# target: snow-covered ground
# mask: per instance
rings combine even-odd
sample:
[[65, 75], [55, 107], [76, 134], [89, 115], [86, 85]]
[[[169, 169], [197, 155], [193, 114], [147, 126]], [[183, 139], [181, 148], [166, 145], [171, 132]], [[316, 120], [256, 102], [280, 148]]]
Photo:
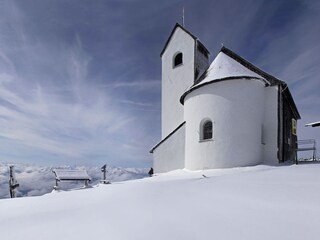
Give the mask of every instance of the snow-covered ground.
[[[102, 174], [99, 167], [75, 166], [76, 167], [64, 166], [54, 167], [19, 164], [14, 164], [15, 166], [17, 180], [20, 186], [17, 190], [17, 196], [19, 197], [43, 195], [52, 191], [55, 184], [55, 176], [51, 169], [57, 168], [70, 169], [86, 169], [92, 180], [91, 185], [97, 185], [102, 178]], [[107, 179], [111, 182], [116, 182], [134, 179], [142, 178], [146, 176], [149, 169], [133, 168], [123, 168], [107, 166]], [[9, 198], [8, 173], [9, 164], [0, 164], [0, 198]], [[63, 189], [69, 189], [80, 188], [83, 186], [83, 182], [76, 182], [64, 181], [58, 185]]]
[[115, 183], [108, 185], [99, 185], [93, 188], [82, 190], [50, 193], [43, 196], [0, 200], [0, 239], [48, 240], [67, 239], [85, 240], [92, 239], [110, 239], [115, 240], [128, 239], [173, 239], [194, 240], [198, 239], [267, 240], [274, 239], [289, 240], [320, 239], [320, 164], [308, 164], [278, 167], [260, 166], [220, 170], [190, 171], [181, 170], [159, 175], [154, 177]]

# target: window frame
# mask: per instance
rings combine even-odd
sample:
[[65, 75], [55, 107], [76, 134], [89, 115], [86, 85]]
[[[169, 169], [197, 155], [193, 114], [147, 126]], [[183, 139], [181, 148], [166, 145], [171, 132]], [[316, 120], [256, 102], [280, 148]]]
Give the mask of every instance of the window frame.
[[[213, 121], [211, 119], [205, 118], [207, 119], [202, 120], [200, 126], [200, 140], [199, 140], [200, 142], [209, 141], [213, 141]], [[208, 129], [206, 130], [207, 126], [206, 125], [211, 123], [211, 130], [210, 128], [209, 131], [210, 133], [210, 129], [211, 131], [211, 137], [207, 138], [205, 138], [207, 134], [206, 132], [207, 130], [208, 132]]]
[[[181, 52], [176, 52], [173, 57], [172, 62], [172, 67], [173, 69], [183, 65], [183, 53]], [[181, 54], [181, 62], [177, 64], [176, 65], [176, 61], [177, 57]]]

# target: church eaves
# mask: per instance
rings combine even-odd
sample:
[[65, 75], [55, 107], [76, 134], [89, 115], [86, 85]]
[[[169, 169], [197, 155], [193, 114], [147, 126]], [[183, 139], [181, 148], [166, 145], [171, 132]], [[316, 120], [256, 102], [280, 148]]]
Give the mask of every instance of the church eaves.
[[185, 125], [186, 121], [184, 121], [164, 138], [152, 148], [152, 149], [148, 152], [153, 153], [156, 148], [157, 148], [164, 142], [168, 139], [176, 132], [184, 125]]

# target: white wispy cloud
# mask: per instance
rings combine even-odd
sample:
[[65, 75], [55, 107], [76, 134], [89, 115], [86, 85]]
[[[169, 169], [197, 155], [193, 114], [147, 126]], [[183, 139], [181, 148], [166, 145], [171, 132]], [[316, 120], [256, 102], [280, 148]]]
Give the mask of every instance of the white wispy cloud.
[[130, 88], [142, 90], [153, 88], [158, 89], [161, 85], [161, 81], [159, 80], [142, 80], [144, 81], [139, 80], [137, 81], [122, 82], [120, 81], [108, 84], [105, 84], [104, 87], [109, 88]]
[[122, 100], [118, 102], [125, 104], [140, 106], [145, 107], [154, 107], [154, 104], [147, 103], [137, 102], [132, 101], [128, 100]]

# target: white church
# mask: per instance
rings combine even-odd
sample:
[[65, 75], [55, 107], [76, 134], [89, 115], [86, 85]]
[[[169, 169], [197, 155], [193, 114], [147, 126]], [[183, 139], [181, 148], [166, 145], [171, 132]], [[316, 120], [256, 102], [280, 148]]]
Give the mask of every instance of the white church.
[[162, 70], [162, 139], [150, 151], [153, 156], [153, 167], [155, 174], [183, 168], [193, 170], [247, 166], [261, 164], [275, 165], [288, 161], [296, 161], [297, 137], [297, 121], [300, 116], [288, 87], [286, 83], [261, 70], [226, 47], [222, 47], [220, 51], [210, 65], [209, 60], [209, 51], [195, 36], [179, 24], [176, 24], [171, 33], [161, 53]]

